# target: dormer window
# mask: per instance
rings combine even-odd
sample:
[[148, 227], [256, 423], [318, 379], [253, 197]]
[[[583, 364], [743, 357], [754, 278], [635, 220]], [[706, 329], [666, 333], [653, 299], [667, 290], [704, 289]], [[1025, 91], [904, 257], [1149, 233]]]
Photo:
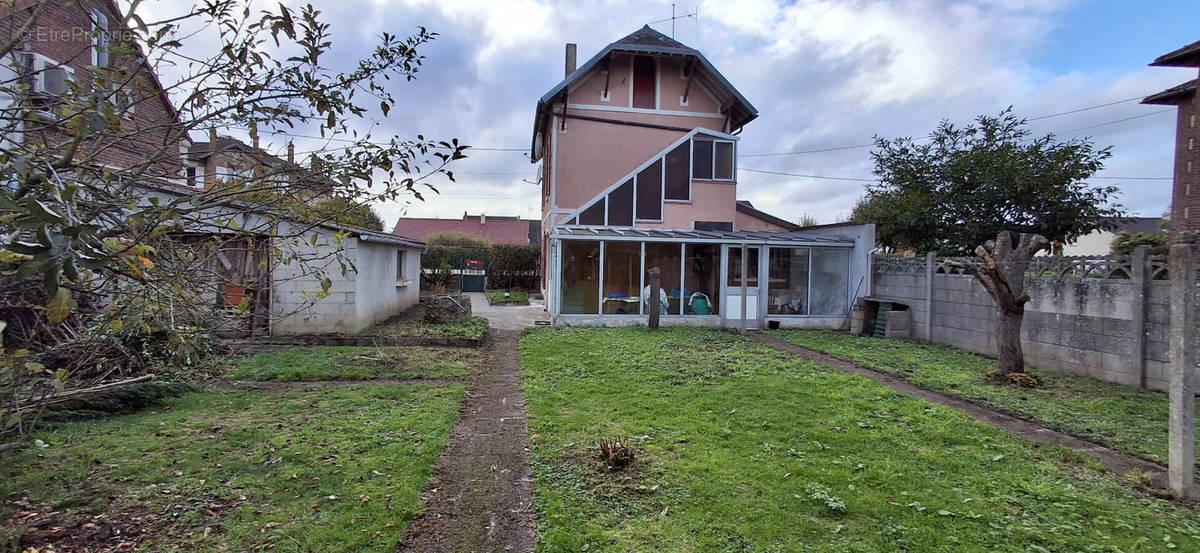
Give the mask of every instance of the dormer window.
[[646, 56], [636, 56], [633, 61], [632, 100], [632, 108], [657, 109], [657, 65], [654, 58]]

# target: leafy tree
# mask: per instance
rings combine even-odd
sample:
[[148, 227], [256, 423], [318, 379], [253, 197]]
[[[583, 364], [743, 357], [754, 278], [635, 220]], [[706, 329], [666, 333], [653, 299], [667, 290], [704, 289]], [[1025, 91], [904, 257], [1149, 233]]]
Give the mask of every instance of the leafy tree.
[[1145, 245], [1150, 246], [1149, 255], [1168, 255], [1170, 246], [1170, 236], [1168, 232], [1145, 233], [1131, 233], [1127, 231], [1121, 231], [1116, 234], [1111, 243], [1110, 255], [1116, 257], [1129, 257], [1138, 246]]
[[997, 116], [978, 116], [973, 123], [962, 127], [943, 120], [925, 142], [907, 138], [876, 138], [872, 154], [879, 183], [868, 185], [865, 197], [854, 208], [852, 220], [877, 223], [877, 241], [892, 248], [937, 252], [946, 255], [970, 255], [978, 245], [995, 238], [1002, 231], [1041, 235], [1053, 242], [1067, 242], [1107, 225], [1103, 218], [1124, 216], [1122, 208], [1111, 201], [1117, 193], [1116, 186], [1093, 186], [1086, 182], [1112, 153], [1110, 148], [1097, 149], [1089, 139], [1060, 140], [1053, 135], [1033, 137], [1025, 121], [1006, 109]]
[[331, 198], [319, 202], [309, 210], [320, 220], [328, 220], [336, 224], [380, 232], [385, 231], [385, 224], [382, 218], [371, 205], [343, 198]]
[[[0, 428], [12, 428], [5, 398], [54, 394], [71, 375], [120, 376], [143, 351], [164, 350], [147, 343], [178, 344], [172, 336], [199, 337], [224, 325], [228, 309], [214, 300], [222, 292], [222, 251], [259, 255], [260, 261], [246, 268], [293, 266], [320, 286], [305, 295], [309, 303], [325, 296], [333, 282], [327, 272], [354, 270], [342, 253], [343, 233], [317, 243], [312, 230], [318, 222], [363, 216], [361, 205], [436, 192], [434, 179], [454, 180], [448, 164], [465, 156], [466, 147], [453, 140], [363, 134], [353, 128], [387, 116], [397, 101], [395, 81], [413, 81], [426, 59], [418, 52], [437, 35], [419, 27], [407, 38], [384, 32], [363, 59], [339, 60], [347, 69], [331, 67], [332, 30], [314, 6], [253, 5], [250, 0], [209, 0], [186, 5], [156, 21], [143, 17], [139, 0], [129, 1], [125, 12], [109, 14], [103, 52], [109, 63], [92, 66], [93, 40], [79, 40], [73, 58], [56, 61], [77, 64], [74, 76], [58, 94], [36, 94], [30, 87], [58, 67], [8, 68], [39, 25], [53, 25], [67, 9], [92, 17], [81, 3], [38, 0], [7, 8], [0, 36], [0, 147], [0, 232], [5, 242], [0, 253], [1, 326], [7, 323], [5, 348], [29, 346], [29, 359], [0, 372]], [[264, 167], [203, 190], [187, 191], [180, 145], [212, 128], [241, 129], [256, 141], [261, 134], [277, 132], [337, 137], [338, 147], [306, 152], [311, 164]], [[313, 216], [305, 207], [315, 185], [326, 195], [347, 200]], [[183, 44], [210, 38], [218, 43], [202, 51]], [[257, 316], [252, 305], [234, 309], [244, 317]], [[113, 163], [114, 152], [124, 155], [122, 163]], [[57, 358], [58, 367], [39, 362]], [[132, 308], [146, 316], [129, 316]]]

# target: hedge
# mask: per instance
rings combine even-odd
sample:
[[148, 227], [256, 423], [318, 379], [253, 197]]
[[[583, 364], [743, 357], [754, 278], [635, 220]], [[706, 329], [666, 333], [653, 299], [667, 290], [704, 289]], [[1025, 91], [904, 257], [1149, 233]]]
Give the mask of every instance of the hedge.
[[428, 276], [429, 280], [445, 284], [450, 270], [462, 269], [464, 260], [479, 260], [484, 262], [489, 288], [498, 289], [514, 289], [535, 290], [539, 289], [541, 251], [538, 245], [494, 245], [480, 248], [449, 246], [431, 246], [422, 258], [422, 269], [435, 274]]

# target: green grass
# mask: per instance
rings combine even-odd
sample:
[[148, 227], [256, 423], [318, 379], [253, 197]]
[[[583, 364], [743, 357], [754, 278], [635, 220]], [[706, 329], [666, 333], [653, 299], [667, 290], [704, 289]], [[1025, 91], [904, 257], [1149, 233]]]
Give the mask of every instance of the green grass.
[[462, 322], [431, 324], [410, 320], [405, 320], [374, 325], [365, 329], [360, 333], [368, 335], [418, 337], [453, 338], [467, 338], [482, 341], [488, 328], [488, 320], [483, 317], [473, 317]]
[[[485, 293], [490, 304], [514, 304], [525, 305], [529, 304], [530, 297], [528, 292], [523, 290], [488, 290]], [[504, 296], [505, 292], [509, 293], [509, 298]]]
[[[6, 453], [0, 468], [0, 497], [12, 502], [26, 495], [34, 504], [48, 506], [71, 517], [104, 512], [119, 522], [128, 513], [144, 518], [135, 524], [150, 537], [142, 551], [246, 551], [264, 549], [279, 551], [395, 551], [420, 504], [420, 494], [455, 419], [464, 386], [395, 385], [364, 385], [321, 390], [264, 395], [260, 392], [226, 390], [197, 393], [170, 400], [157, 410], [87, 422], [63, 424], [35, 436], [49, 446]], [[0, 517], [8, 518], [10, 503], [0, 506]]]
[[353, 380], [431, 378], [462, 378], [469, 375], [473, 366], [481, 361], [481, 355], [477, 351], [459, 348], [405, 347], [378, 347], [326, 346], [282, 350], [263, 353], [235, 360], [226, 376], [231, 379], [269, 381]]
[[[1117, 477], [1103, 473], [1097, 462], [1062, 448], [1034, 444], [945, 408], [904, 396], [866, 379], [807, 362], [747, 338], [713, 330], [672, 328], [651, 332], [643, 328], [599, 329], [566, 328], [526, 331], [521, 344], [541, 551], [697, 551], [922, 551], [1118, 551], [1197, 550], [1200, 546], [1200, 514], [1132, 491]], [[633, 468], [613, 473], [596, 461], [595, 439], [628, 435], [639, 456]]]
[[1167, 462], [1168, 397], [1163, 393], [1101, 382], [1091, 379], [1031, 370], [1042, 382], [1042, 387], [1033, 389], [994, 385], [986, 382], [983, 375], [996, 368], [995, 362], [951, 346], [904, 340], [857, 337], [844, 332], [780, 330], [767, 333], [795, 344], [826, 353], [879, 371], [898, 375], [919, 386], [967, 399], [1002, 410], [1063, 432], [1100, 443], [1121, 451], [1162, 463]]

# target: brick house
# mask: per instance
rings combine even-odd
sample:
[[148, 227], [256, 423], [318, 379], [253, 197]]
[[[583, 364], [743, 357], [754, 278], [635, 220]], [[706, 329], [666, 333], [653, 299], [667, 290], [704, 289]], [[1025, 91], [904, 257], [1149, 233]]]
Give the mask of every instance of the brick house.
[[296, 163], [293, 143], [288, 144], [287, 159], [280, 158], [259, 147], [258, 143], [248, 144], [235, 138], [218, 135], [215, 129], [210, 129], [207, 141], [189, 143], [186, 156], [185, 182], [188, 187], [198, 189], [207, 189], [219, 183], [250, 177], [265, 178], [276, 183], [281, 190], [286, 190], [290, 197], [309, 203], [314, 203], [330, 198], [334, 183], [324, 174], [320, 165], [314, 160], [307, 166]]
[[[5, 139], [56, 151], [71, 141], [61, 128], [66, 122], [64, 115], [74, 105], [95, 97], [111, 106], [121, 129], [107, 138], [93, 139], [81, 145], [79, 159], [98, 168], [145, 169], [144, 175], [162, 183], [177, 183], [183, 167], [179, 154], [187, 139], [175, 109], [144, 57], [117, 53], [136, 49], [128, 34], [118, 27], [122, 16], [113, 0], [86, 0], [51, 4], [38, 11], [36, 23], [21, 37], [16, 34], [29, 20], [37, 3], [31, 0], [18, 0], [0, 22], [0, 33], [19, 40], [16, 53], [0, 65], [0, 81], [7, 83], [18, 82], [23, 92], [17, 97], [0, 97], [0, 108], [5, 114]], [[15, 107], [33, 108], [31, 119], [19, 120]], [[78, 82], [79, 91], [71, 86]]]
[[768, 321], [786, 327], [837, 328], [846, 322], [855, 299], [870, 289], [870, 251], [874, 246], [874, 226], [856, 225], [804, 229], [737, 199], [737, 154], [741, 130], [759, 113], [700, 52], [646, 26], [607, 46], [577, 69], [575, 44], [566, 45], [565, 78], [538, 100], [531, 139], [531, 161], [541, 162], [543, 267], [542, 285], [554, 324], [636, 324], [646, 320], [649, 303], [646, 269], [660, 268], [664, 324], [758, 327]]
[[428, 241], [431, 237], [446, 233], [464, 234], [480, 238], [494, 245], [538, 245], [540, 241], [540, 221], [524, 219], [514, 216], [471, 215], [465, 212], [461, 219], [425, 218], [402, 217], [397, 220], [392, 234], [422, 241]]
[[[122, 14], [113, 0], [78, 0], [46, 3], [18, 0], [13, 8], [0, 9], [0, 36], [6, 42], [17, 39], [15, 52], [0, 64], [0, 143], [19, 153], [37, 150], [58, 154], [71, 140], [65, 129], [71, 116], [96, 100], [113, 115], [87, 122], [108, 127], [80, 145], [76, 157], [79, 174], [91, 172], [90, 178], [119, 179], [132, 183], [134, 192], [143, 203], [186, 200], [218, 179], [269, 170], [287, 177], [280, 182], [318, 196], [329, 187], [296, 163], [282, 160], [234, 139], [216, 137], [208, 142], [192, 143], [187, 128], [157, 76], [122, 23]], [[208, 202], [200, 212], [211, 222], [189, 223], [172, 236], [181, 246], [217, 244], [211, 256], [193, 268], [213, 276], [192, 292], [221, 306], [232, 307], [249, 298], [249, 331], [261, 330], [273, 334], [353, 332], [397, 313], [418, 301], [420, 258], [425, 244], [384, 233], [266, 218], [241, 204]], [[315, 260], [306, 267], [277, 260], [271, 253], [273, 246]], [[313, 303], [307, 299], [322, 286], [315, 269], [324, 270], [333, 283], [327, 296]], [[232, 221], [238, 230], [254, 229], [249, 236], [211, 221]], [[338, 252], [354, 269], [343, 271], [335, 258]], [[26, 32], [21, 29], [36, 15], [36, 19]], [[241, 324], [245, 320], [232, 317], [227, 322]]]
[[[1200, 116], [1200, 78], [1196, 78], [1145, 98], [1141, 103], [1178, 106], [1175, 144], [1174, 181], [1171, 209], [1171, 225], [1173, 230], [1200, 230], [1200, 128], [1197, 121]], [[1200, 68], [1200, 40], [1172, 52], [1159, 56], [1149, 65], [1156, 66]]]

